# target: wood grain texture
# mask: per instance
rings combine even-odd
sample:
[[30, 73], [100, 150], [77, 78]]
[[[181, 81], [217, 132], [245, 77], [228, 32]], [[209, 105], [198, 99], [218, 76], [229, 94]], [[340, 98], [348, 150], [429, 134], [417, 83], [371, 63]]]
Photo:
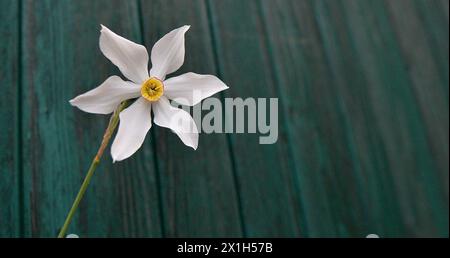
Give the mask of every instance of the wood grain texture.
[[[398, 43], [401, 48], [401, 54], [407, 65], [410, 87], [416, 102], [417, 116], [420, 120], [414, 129], [420, 130], [425, 137], [422, 148], [417, 147], [416, 152], [424, 151], [417, 156], [417, 160], [422, 162], [418, 164], [418, 174], [413, 179], [422, 181], [423, 196], [427, 201], [422, 202], [413, 215], [425, 217], [424, 222], [435, 221], [435, 228], [430, 233], [448, 234], [448, 216], [442, 211], [448, 211], [449, 207], [448, 192], [448, 185], [449, 153], [448, 144], [441, 144], [449, 141], [448, 83], [448, 70], [439, 69], [439, 63], [446, 62], [448, 67], [448, 44], [447, 42], [447, 56], [444, 56], [445, 48], [437, 50], [443, 52], [438, 56], [434, 54], [437, 44], [443, 46], [445, 41], [448, 42], [448, 24], [446, 29], [447, 37], [444, 33], [440, 38], [433, 38], [429, 33], [425, 21], [419, 14], [420, 6], [415, 5], [411, 2], [401, 1], [395, 3], [386, 1], [386, 7], [389, 13], [392, 24], [397, 36]], [[430, 230], [431, 225], [422, 225], [421, 230]], [[437, 9], [435, 16], [440, 15]], [[429, 40], [434, 39], [434, 43]]]
[[[161, 182], [162, 208], [164, 212], [164, 220], [165, 236], [170, 237], [238, 237], [242, 235], [242, 231], [240, 223], [238, 198], [235, 189], [231, 160], [229, 156], [226, 135], [200, 134], [199, 145], [196, 151], [184, 145], [177, 136], [168, 129], [155, 126], [151, 129], [155, 132], [151, 136], [156, 145], [159, 175]], [[167, 78], [188, 72], [193, 72], [201, 74], [216, 74], [206, 9], [204, 1], [160, 0], [162, 1], [141, 1], [142, 21], [145, 44], [149, 52], [156, 41], [171, 30], [186, 24], [192, 25], [186, 36], [186, 52], [185, 61], [181, 69]], [[201, 108], [200, 103], [193, 108]], [[217, 94], [213, 97], [221, 97]]]
[[[367, 53], [358, 52], [353, 41], [352, 33], [360, 33], [359, 27], [352, 32], [343, 12], [350, 8], [353, 3], [349, 1], [344, 10], [339, 2], [321, 1], [312, 3], [323, 47], [333, 80], [330, 85], [333, 91], [332, 95], [341, 110], [341, 117], [334, 121], [339, 124], [331, 127], [343, 128], [343, 142], [335, 144], [339, 146], [347, 146], [339, 151], [343, 156], [336, 161], [340, 165], [336, 171], [352, 171], [353, 177], [341, 177], [340, 185], [358, 185], [359, 189], [353, 189], [345, 193], [344, 198], [349, 198], [353, 195], [359, 198], [358, 202], [362, 212], [354, 218], [353, 222], [347, 223], [347, 227], [351, 225], [358, 226], [348, 231], [343, 235], [357, 236], [364, 235], [367, 230], [373, 231], [385, 236], [394, 236], [403, 230], [398, 206], [395, 197], [394, 188], [390, 176], [389, 167], [380, 133], [376, 123], [377, 116], [384, 116], [383, 111], [374, 110], [374, 108], [390, 108], [385, 102], [389, 99], [380, 98], [378, 94], [382, 94], [386, 81], [377, 81], [373, 82], [366, 76], [365, 71], [374, 72], [376, 67], [371, 59], [376, 47]], [[359, 20], [357, 25], [354, 20], [352, 25], [361, 27], [370, 26], [370, 20]], [[358, 46], [362, 48], [373, 48], [370, 41], [361, 41]], [[344, 218], [354, 211], [346, 209], [340, 216]], [[357, 12], [348, 11], [349, 15], [353, 14], [358, 18], [364, 16]], [[334, 136], [330, 138], [331, 143], [336, 142], [338, 137]], [[361, 35], [361, 39], [368, 39], [367, 35]], [[360, 58], [367, 58], [361, 62]], [[342, 157], [346, 162], [342, 163]], [[346, 169], [344, 163], [348, 164]]]
[[[87, 114], [70, 106], [68, 100], [100, 84], [109, 76], [120, 73], [101, 53], [98, 46], [100, 24], [105, 24], [114, 31], [132, 40], [139, 41], [141, 36], [139, 28], [138, 8], [135, 2], [120, 1], [26, 1], [24, 5], [24, 69], [23, 78], [25, 91], [22, 97], [25, 105], [23, 115], [25, 135], [24, 165], [25, 169], [26, 236], [55, 236], [64, 219], [77, 192], [91, 160], [97, 151], [109, 116]], [[83, 236], [161, 236], [159, 207], [152, 148], [147, 142], [138, 154], [132, 158], [119, 164], [112, 165], [110, 154], [106, 152], [101, 165], [94, 176], [93, 181], [69, 232], [77, 233]]]
[[[286, 134], [286, 129], [283, 122], [284, 117], [281, 113], [278, 143], [271, 145], [260, 145], [257, 134], [230, 134], [232, 152], [242, 207], [243, 219], [245, 227], [244, 235], [250, 237], [273, 236], [299, 236], [301, 219], [302, 220], [300, 196], [298, 191], [297, 182], [292, 172], [293, 166], [293, 161], [290, 157]], [[277, 97], [276, 84], [272, 75], [269, 55], [264, 37], [264, 25], [258, 12], [258, 1], [207, 1], [210, 7], [212, 27], [220, 76], [232, 87], [224, 93], [228, 97], [239, 97], [245, 99], [249, 97], [258, 98], [263, 97], [268, 98]]]
[[[286, 125], [288, 129], [289, 144], [296, 164], [294, 172], [299, 180], [299, 187], [303, 202], [307, 226], [305, 234], [312, 237], [349, 236], [358, 236], [371, 224], [361, 218], [369, 216], [362, 197], [353, 193], [362, 191], [363, 177], [358, 163], [352, 161], [357, 160], [354, 140], [349, 137], [349, 122], [335, 85], [340, 78], [331, 70], [312, 5], [305, 1], [272, 1], [261, 6], [264, 19], [267, 25], [268, 48], [271, 52], [273, 67], [280, 98], [284, 101], [283, 112], [286, 116]], [[298, 26], [288, 26], [294, 23]], [[348, 205], [353, 209], [347, 210]]]
[[268, 1], [158, 0], [39, 0], [0, 0], [0, 145], [0, 237], [54, 237], [61, 226], [100, 142], [109, 117], [85, 113], [69, 105], [68, 100], [98, 85], [111, 75], [120, 75], [120, 71], [101, 54], [98, 45], [100, 23], [129, 39], [145, 45], [148, 49], [164, 34], [184, 24], [192, 25], [186, 36], [186, 56], [184, 66], [172, 76], [188, 72], [218, 75], [231, 89], [215, 96], [224, 101], [225, 97], [279, 98], [279, 138], [274, 145], [259, 145], [259, 134], [201, 134], [197, 152], [185, 146], [169, 129], [153, 126], [142, 148], [128, 160], [112, 164], [108, 148], [69, 230], [83, 237], [361, 237], [371, 233], [386, 237], [448, 237], [449, 215], [449, 7], [448, 0], [272, 0]]
[[20, 81], [19, 77], [20, 71], [20, 67], [19, 4], [17, 1], [1, 1], [0, 14], [0, 88], [2, 92], [0, 95], [0, 188], [0, 237], [16, 237], [21, 235], [21, 202], [20, 198], [21, 184], [21, 163], [20, 156], [21, 151], [20, 126], [19, 122], [20, 116], [20, 99], [18, 98]]

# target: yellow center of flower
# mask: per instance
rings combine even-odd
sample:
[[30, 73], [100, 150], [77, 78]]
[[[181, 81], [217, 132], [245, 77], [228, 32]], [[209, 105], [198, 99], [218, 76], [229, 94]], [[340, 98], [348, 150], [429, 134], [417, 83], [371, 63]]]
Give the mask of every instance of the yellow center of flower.
[[149, 101], [153, 102], [158, 100], [162, 96], [164, 91], [164, 87], [163, 82], [155, 77], [152, 77], [146, 81], [142, 84], [141, 91], [141, 95], [146, 99]]

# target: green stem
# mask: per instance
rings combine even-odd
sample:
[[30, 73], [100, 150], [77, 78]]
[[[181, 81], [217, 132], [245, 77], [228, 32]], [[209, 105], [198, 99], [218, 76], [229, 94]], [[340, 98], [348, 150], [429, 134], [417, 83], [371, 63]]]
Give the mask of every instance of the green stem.
[[114, 112], [111, 118], [107, 128], [104, 134], [102, 142], [99, 148], [97, 153], [92, 162], [85, 178], [76, 197], [72, 206], [67, 216], [63, 226], [58, 234], [58, 238], [64, 238], [66, 234], [67, 230], [76, 211], [84, 195], [94, 173], [99, 163], [105, 149], [110, 141], [111, 137], [117, 126], [119, 121], [119, 113], [128, 106], [129, 100], [122, 102], [119, 106]]

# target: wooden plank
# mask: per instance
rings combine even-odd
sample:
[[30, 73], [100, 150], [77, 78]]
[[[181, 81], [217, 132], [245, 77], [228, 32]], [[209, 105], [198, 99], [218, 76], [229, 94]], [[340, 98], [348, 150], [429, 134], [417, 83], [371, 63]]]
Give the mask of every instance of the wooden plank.
[[[329, 66], [329, 59], [320, 34], [313, 7], [306, 1], [284, 1], [262, 1], [262, 13], [267, 25], [268, 44], [267, 48], [271, 51], [272, 63], [276, 78], [275, 84], [279, 89], [279, 97], [283, 101], [287, 124], [290, 130], [289, 139], [296, 163], [296, 172], [299, 181], [309, 236], [314, 237], [347, 236], [361, 237], [367, 234], [369, 218], [363, 196], [354, 193], [362, 191], [364, 177], [361, 172], [364, 160], [360, 161], [356, 150], [357, 146], [352, 136], [355, 132], [338, 93], [335, 82], [344, 80], [345, 74], [335, 74]], [[327, 20], [326, 25], [332, 30], [338, 30], [338, 26]], [[335, 51], [335, 58], [340, 58], [339, 52]], [[361, 103], [353, 101], [351, 105], [358, 105]], [[352, 69], [348, 65], [345, 69]]]
[[[24, 147], [25, 215], [25, 236], [54, 237], [61, 226], [77, 192], [88, 167], [99, 145], [109, 117], [84, 113], [70, 106], [68, 100], [102, 83], [108, 76], [121, 73], [101, 53], [98, 46], [100, 24], [104, 24], [117, 33], [135, 41], [141, 41], [138, 14], [138, 7], [135, 2], [123, 1], [48, 1], [24, 1], [23, 17], [24, 67], [23, 80], [25, 89], [22, 97], [24, 105]], [[68, 232], [78, 234], [82, 237], [161, 236], [161, 223], [152, 147], [147, 140], [140, 151], [128, 160], [112, 165], [108, 149]]]
[[445, 17], [447, 20], [447, 25], [449, 22], [449, 1], [445, 0], [441, 0], [439, 1], [441, 9], [444, 13]]
[[[268, 47], [272, 52], [274, 68], [288, 118], [294, 155], [298, 162], [300, 180], [309, 236], [323, 236], [333, 234], [360, 237], [372, 232], [385, 236], [436, 235], [437, 228], [441, 227], [433, 214], [424, 206], [434, 202], [432, 198], [445, 199], [445, 194], [429, 195], [427, 188], [422, 186], [423, 170], [435, 173], [433, 161], [428, 152], [425, 137], [426, 133], [420, 119], [421, 114], [415, 108], [417, 104], [409, 88], [408, 74], [403, 70], [398, 48], [395, 44], [395, 35], [390, 32], [386, 12], [377, 1], [269, 1], [262, 4], [263, 16], [267, 23], [269, 39]], [[325, 190], [313, 191], [316, 184], [325, 185], [330, 180]], [[405, 138], [420, 139], [411, 145]], [[420, 199], [422, 206], [411, 205]], [[398, 116], [406, 117], [406, 121], [399, 121]], [[445, 215], [445, 207], [438, 209]], [[325, 205], [321, 205], [317, 200], [324, 200]], [[399, 88], [395, 91], [391, 91], [394, 85]], [[440, 186], [430, 181], [432, 187]], [[324, 171], [317, 176], [320, 167]], [[406, 153], [399, 159], [399, 153]], [[408, 153], [416, 149], [414, 155]], [[411, 160], [419, 160], [414, 165]]]
[[[306, 235], [307, 231], [301, 226], [304, 225], [298, 180], [292, 172], [295, 165], [291, 157], [286, 128], [284, 124], [284, 115], [280, 109], [279, 116], [279, 135], [277, 143], [270, 145], [259, 145], [258, 134], [231, 134], [230, 138], [242, 208], [245, 236], [252, 237], [280, 237]], [[271, 69], [270, 60], [264, 36], [264, 27], [258, 9], [258, 1], [208, 1], [210, 15], [217, 57], [217, 62], [220, 76], [230, 85], [230, 89], [224, 95], [228, 97], [253, 98], [269, 98], [278, 97], [276, 85]]]
[[21, 153], [20, 142], [20, 100], [18, 95], [19, 91], [20, 56], [19, 17], [19, 5], [18, 1], [2, 1], [0, 4], [0, 39], [0, 82], [2, 93], [0, 96], [0, 115], [1, 119], [0, 124], [0, 228], [0, 237], [19, 237], [21, 233], [20, 225], [21, 217], [20, 211], [21, 207], [20, 195], [21, 187], [20, 181], [21, 171], [21, 162], [20, 157]]
[[[164, 212], [165, 237], [238, 237], [242, 235], [238, 198], [236, 193], [231, 162], [225, 134], [201, 134], [197, 151], [183, 145], [179, 138], [168, 129], [155, 126], [152, 140], [156, 145], [156, 154], [161, 182], [162, 205]], [[188, 23], [192, 26], [186, 36], [186, 53], [185, 62], [180, 70], [175, 74], [181, 74], [190, 71], [203, 74], [217, 74], [213, 58], [213, 53], [204, 0], [191, 1], [162, 0], [158, 1], [142, 1], [143, 34], [148, 51], [161, 36], [173, 29]]]
[[[427, 150], [419, 160], [428, 159], [427, 164], [420, 168], [420, 179], [423, 183], [425, 195], [428, 200], [427, 204], [421, 204], [421, 208], [429, 210], [428, 216], [437, 224], [431, 229], [425, 224], [420, 227], [429, 234], [448, 235], [448, 227], [449, 223], [447, 214], [449, 210], [448, 188], [449, 154], [449, 120], [448, 97], [448, 29], [447, 33], [447, 39], [443, 38], [437, 41], [446, 40], [447, 50], [442, 49], [442, 53], [447, 52], [447, 56], [440, 59], [432, 48], [439, 47], [426, 39], [434, 38], [428, 34], [429, 26], [444, 26], [445, 19], [436, 20], [436, 24], [429, 24], [421, 18], [418, 10], [421, 6], [415, 6], [414, 2], [404, 1], [385, 1], [385, 5], [389, 13], [391, 21], [399, 43], [402, 57], [407, 65], [410, 87], [417, 102], [418, 111], [424, 127], [423, 132], [426, 138], [424, 145], [420, 150]], [[443, 70], [439, 68], [446, 58], [447, 62], [447, 69]]]
[[[353, 170], [351, 180], [341, 177], [340, 183], [342, 189], [354, 188], [349, 191], [344, 191], [343, 198], [351, 200], [350, 195], [358, 195], [361, 209], [355, 211], [353, 201], [349, 208], [338, 216], [345, 222], [345, 228], [349, 229], [343, 236], [363, 236], [369, 233], [374, 233], [384, 236], [396, 236], [402, 232], [402, 220], [389, 172], [389, 168], [385, 150], [375, 121], [381, 113], [377, 113], [373, 106], [385, 107], [383, 99], [377, 98], [372, 91], [377, 90], [378, 85], [374, 85], [365, 72], [374, 70], [373, 62], [370, 62], [371, 53], [364, 53], [366, 60], [359, 60], [361, 54], [355, 51], [364, 48], [368, 51], [375, 51], [368, 41], [353, 42], [352, 34], [360, 32], [351, 30], [345, 18], [344, 11], [351, 6], [353, 2], [321, 1], [312, 2], [321, 40], [331, 74], [332, 80], [329, 84], [333, 91], [332, 93], [341, 111], [341, 117], [336, 119], [336, 124], [329, 129], [344, 128], [345, 141], [340, 143], [335, 137], [331, 137], [330, 142], [346, 146], [342, 150], [345, 154], [339, 158], [347, 161], [343, 163], [337, 161], [336, 173], [340, 174], [347, 170]], [[370, 26], [370, 21], [362, 19], [357, 21], [361, 27]], [[383, 121], [390, 125], [393, 121]], [[357, 17], [360, 18], [360, 14], [356, 12]], [[344, 217], [353, 218], [350, 220]], [[333, 154], [334, 158], [338, 154]]]
[[[342, 77], [343, 81], [337, 80], [338, 91], [343, 100], [346, 115], [349, 119], [358, 155], [354, 161], [359, 160], [362, 167], [361, 173], [366, 173], [368, 194], [366, 202], [370, 204], [368, 213], [371, 217], [369, 225], [378, 225], [372, 230], [377, 230], [380, 235], [392, 236], [435, 235], [441, 221], [435, 217], [437, 211], [445, 213], [445, 207], [436, 207], [436, 197], [439, 201], [444, 195], [434, 192], [430, 192], [430, 188], [440, 188], [433, 177], [437, 171], [428, 150], [426, 130], [421, 120], [421, 114], [417, 108], [416, 100], [396, 42], [396, 36], [390, 29], [391, 25], [381, 2], [342, 1], [332, 2], [315, 2], [316, 6], [318, 21], [332, 67], [338, 77]], [[330, 23], [335, 26], [334, 30], [330, 29]], [[376, 184], [370, 188], [370, 182]], [[427, 184], [422, 183], [426, 178]], [[434, 207], [435, 211], [428, 211]]]
[[442, 82], [443, 92], [447, 94], [447, 103], [448, 101], [449, 87], [448, 89], [449, 79], [449, 26], [448, 15], [446, 19], [445, 9], [448, 13], [448, 8], [443, 7], [438, 0], [424, 1], [426, 0], [415, 0], [414, 5], [416, 12], [416, 17], [419, 21], [423, 30], [422, 35], [426, 37], [425, 39], [428, 47], [434, 62], [439, 72], [440, 79]]

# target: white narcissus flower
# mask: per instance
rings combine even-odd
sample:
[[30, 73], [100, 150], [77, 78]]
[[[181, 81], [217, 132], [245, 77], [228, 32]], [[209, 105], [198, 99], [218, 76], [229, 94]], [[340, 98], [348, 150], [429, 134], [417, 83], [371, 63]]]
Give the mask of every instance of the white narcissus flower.
[[123, 100], [138, 98], [135, 102], [119, 114], [120, 122], [118, 131], [111, 148], [112, 161], [121, 161], [131, 156], [140, 148], [152, 124], [151, 119], [151, 112], [153, 112], [155, 124], [168, 128], [177, 134], [184, 144], [196, 149], [198, 145], [198, 130], [194, 121], [188, 112], [171, 106], [168, 99], [174, 99], [180, 104], [192, 106], [198, 103], [203, 99], [228, 88], [223, 82], [213, 75], [203, 75], [192, 73], [188, 73], [172, 78], [166, 79], [166, 75], [176, 71], [183, 64], [185, 55], [184, 36], [190, 26], [183, 26], [170, 32], [160, 39], [153, 47], [151, 54], [152, 68], [148, 71], [149, 56], [145, 47], [121, 37], [102, 25], [100, 40], [100, 49], [109, 60], [118, 67], [124, 76], [131, 81], [125, 81], [117, 76], [112, 76], [96, 88], [78, 96], [70, 101], [71, 104], [86, 112], [100, 114], [108, 114], [113, 112]]

